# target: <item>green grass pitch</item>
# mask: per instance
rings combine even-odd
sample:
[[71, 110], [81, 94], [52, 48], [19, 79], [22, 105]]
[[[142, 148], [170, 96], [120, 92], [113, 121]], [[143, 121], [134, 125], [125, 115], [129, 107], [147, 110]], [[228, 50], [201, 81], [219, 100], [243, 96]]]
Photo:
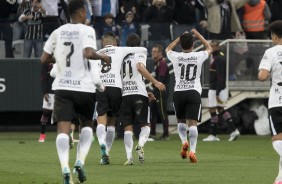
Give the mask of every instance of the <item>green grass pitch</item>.
[[[138, 161], [137, 155], [134, 151], [134, 165], [130, 166], [123, 166], [126, 158], [123, 140], [115, 140], [110, 155], [111, 161], [111, 165], [99, 165], [100, 153], [97, 140], [93, 143], [85, 165], [87, 179], [86, 183], [93, 184], [194, 184], [272, 184], [278, 172], [278, 156], [272, 147], [270, 136], [243, 135], [237, 141], [231, 142], [227, 141], [229, 135], [220, 135], [221, 142], [203, 142], [202, 139], [207, 135], [201, 134], [199, 136], [197, 150], [198, 164], [190, 164], [188, 159], [183, 160], [180, 156], [181, 143], [177, 135], [171, 136], [169, 141], [160, 141], [148, 142], [145, 146], [145, 164], [141, 165]], [[55, 141], [56, 133], [47, 133], [47, 139], [45, 143], [37, 143], [39, 133], [30, 132], [26, 133], [13, 132], [13, 133], [0, 132], [0, 184], [62, 184], [61, 169], [59, 163], [55, 145]], [[76, 148], [70, 150], [70, 163], [71, 169], [74, 163], [76, 152]], [[133, 144], [136, 145], [136, 139]]]

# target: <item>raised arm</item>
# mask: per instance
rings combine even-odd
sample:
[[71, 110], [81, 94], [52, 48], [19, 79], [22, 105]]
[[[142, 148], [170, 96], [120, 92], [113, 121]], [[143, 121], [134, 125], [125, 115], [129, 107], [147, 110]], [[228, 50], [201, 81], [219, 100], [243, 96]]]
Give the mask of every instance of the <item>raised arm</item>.
[[111, 58], [105, 54], [103, 53], [98, 54], [93, 48], [89, 47], [88, 47], [84, 49], [83, 52], [83, 56], [88, 59], [97, 60], [102, 60], [108, 64], [109, 66], [111, 62]]
[[195, 37], [199, 39], [205, 47], [207, 52], [208, 52], [209, 57], [210, 56], [213, 50], [212, 49], [210, 45], [206, 39], [195, 29], [192, 29], [191, 32], [193, 32]]
[[176, 47], [180, 40], [180, 37], [179, 37], [177, 38], [173, 41], [173, 42], [169, 44], [165, 50], [165, 52], [171, 51], [172, 50]]

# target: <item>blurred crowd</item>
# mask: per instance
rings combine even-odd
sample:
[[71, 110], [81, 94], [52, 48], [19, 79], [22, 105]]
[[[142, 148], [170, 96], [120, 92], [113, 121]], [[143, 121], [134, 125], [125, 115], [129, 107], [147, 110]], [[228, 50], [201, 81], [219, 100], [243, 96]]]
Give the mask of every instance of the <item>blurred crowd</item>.
[[[129, 34], [134, 33], [139, 34], [149, 50], [156, 44], [160, 44], [165, 48], [171, 40], [179, 36], [183, 32], [195, 28], [208, 39], [224, 40], [230, 38], [267, 39], [269, 36], [267, 32], [267, 25], [274, 20], [282, 19], [282, 1], [278, 0], [83, 0], [87, 9], [87, 17], [86, 24], [95, 28], [97, 37], [99, 40], [105, 32], [111, 32], [117, 35], [121, 46], [125, 46], [125, 39]], [[43, 44], [55, 28], [70, 21], [67, 11], [68, 0], [0, 0], [0, 38], [5, 42], [5, 58], [14, 58], [13, 49], [13, 41], [20, 40], [24, 40], [24, 53], [23, 57], [31, 57], [32, 49], [36, 58], [41, 55]], [[242, 53], [245, 51], [237, 51]]]

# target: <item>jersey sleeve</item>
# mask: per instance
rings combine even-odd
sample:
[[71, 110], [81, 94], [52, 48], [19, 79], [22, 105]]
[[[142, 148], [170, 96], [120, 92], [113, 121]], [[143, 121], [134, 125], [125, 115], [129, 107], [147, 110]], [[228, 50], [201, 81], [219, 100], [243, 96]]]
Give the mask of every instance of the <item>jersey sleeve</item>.
[[92, 48], [96, 50], [97, 50], [96, 40], [96, 36], [95, 31], [94, 29], [88, 26], [86, 27], [84, 28], [86, 28], [83, 36], [83, 49], [87, 48], [88, 47]]
[[171, 50], [167, 52], [167, 56], [168, 58], [172, 63], [176, 61], [178, 56], [178, 53], [174, 51]]
[[207, 51], [201, 51], [199, 52], [198, 53], [198, 59], [203, 62], [208, 59], [209, 56]]
[[141, 53], [136, 53], [135, 56], [136, 64], [139, 63], [141, 63], [145, 65], [146, 67], [147, 54]]
[[44, 51], [49, 54], [53, 54], [54, 52], [57, 41], [57, 30], [53, 31], [52, 33], [46, 42], [44, 46]]
[[269, 50], [266, 50], [261, 61], [258, 69], [261, 70], [261, 69], [265, 69], [269, 71], [271, 70], [271, 64], [272, 66], [271, 60], [271, 56], [269, 52]]

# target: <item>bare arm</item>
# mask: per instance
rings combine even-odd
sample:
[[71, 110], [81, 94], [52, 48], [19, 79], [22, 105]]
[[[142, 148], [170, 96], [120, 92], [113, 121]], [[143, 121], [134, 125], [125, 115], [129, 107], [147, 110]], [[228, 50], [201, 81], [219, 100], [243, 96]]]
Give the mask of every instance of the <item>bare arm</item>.
[[169, 44], [167, 48], [166, 47], [165, 52], [171, 51], [172, 50], [176, 47], [180, 40], [179, 36], [178, 38], [176, 38], [173, 42]]
[[139, 63], [137, 65], [137, 69], [142, 76], [143, 76], [149, 81], [153, 83], [153, 85], [161, 91], [164, 91], [165, 89], [165, 85], [162, 83], [156, 80], [148, 71], [144, 65], [145, 64]]
[[199, 39], [205, 47], [207, 52], [208, 52], [209, 57], [210, 56], [213, 50], [212, 49], [210, 45], [206, 39], [195, 29], [192, 29], [191, 32], [193, 32], [195, 37]]
[[102, 60], [106, 62], [109, 66], [111, 61], [110, 57], [105, 54], [97, 54], [95, 50], [92, 48], [88, 47], [84, 49], [83, 52], [83, 56], [88, 59], [98, 60]]
[[268, 78], [269, 74], [269, 71], [265, 69], [261, 69], [258, 74], [258, 80], [263, 81], [264, 81]]
[[47, 53], [47, 52], [44, 51], [40, 59], [41, 64], [54, 63], [55, 63], [55, 59], [52, 55]]

